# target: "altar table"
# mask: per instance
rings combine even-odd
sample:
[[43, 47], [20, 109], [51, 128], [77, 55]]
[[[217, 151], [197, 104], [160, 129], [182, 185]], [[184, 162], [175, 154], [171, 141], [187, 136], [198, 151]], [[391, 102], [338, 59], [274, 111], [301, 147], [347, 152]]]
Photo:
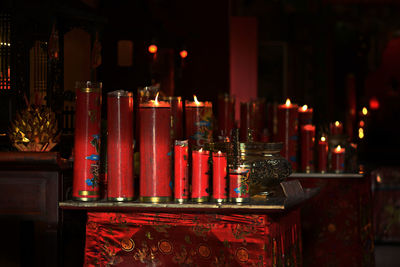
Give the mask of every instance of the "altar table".
[[212, 203], [198, 204], [193, 203], [181, 204], [168, 203], [164, 204], [150, 204], [134, 202], [124, 203], [103, 202], [85, 203], [69, 201], [60, 203], [60, 207], [64, 209], [84, 209], [88, 211], [86, 231], [85, 266], [266, 266], [302, 266], [302, 255], [300, 213], [300, 204], [316, 194], [316, 190], [306, 190], [306, 194], [301, 198], [287, 200], [283, 198], [271, 199], [261, 203], [255, 202], [248, 204], [216, 204]]

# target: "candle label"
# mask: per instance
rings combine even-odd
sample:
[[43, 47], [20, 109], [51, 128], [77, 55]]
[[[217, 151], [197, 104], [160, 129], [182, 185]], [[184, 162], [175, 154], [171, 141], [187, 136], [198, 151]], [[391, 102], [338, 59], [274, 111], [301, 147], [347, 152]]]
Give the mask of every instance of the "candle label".
[[249, 178], [250, 170], [248, 169], [238, 169], [236, 170], [230, 170], [229, 173], [229, 179], [230, 191], [229, 198], [230, 196], [230, 201], [235, 202], [243, 202], [248, 200], [249, 198]]

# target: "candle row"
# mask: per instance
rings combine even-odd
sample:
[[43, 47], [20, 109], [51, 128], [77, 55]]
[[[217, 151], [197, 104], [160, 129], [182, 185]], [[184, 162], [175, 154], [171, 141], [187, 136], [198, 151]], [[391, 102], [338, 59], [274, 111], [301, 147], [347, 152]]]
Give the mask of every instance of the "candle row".
[[[228, 167], [226, 154], [220, 151], [211, 153], [201, 148], [198, 150], [192, 150], [191, 155], [191, 164], [189, 164], [189, 149], [187, 141], [175, 141], [174, 152], [174, 168], [175, 172], [174, 181], [174, 198], [176, 202], [183, 203], [189, 200], [200, 203], [209, 201], [212, 197], [212, 201], [220, 203], [228, 201], [238, 203], [247, 202], [249, 199], [249, 189], [248, 182], [249, 170], [242, 168], [233, 169]], [[189, 181], [189, 173], [191, 169], [191, 184]], [[210, 157], [212, 163], [210, 168]]]

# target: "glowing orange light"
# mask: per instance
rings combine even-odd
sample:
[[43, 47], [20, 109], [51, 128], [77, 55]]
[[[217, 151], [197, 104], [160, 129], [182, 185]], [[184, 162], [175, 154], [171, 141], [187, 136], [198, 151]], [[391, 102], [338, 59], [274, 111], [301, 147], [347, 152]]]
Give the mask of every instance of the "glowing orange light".
[[180, 50], [180, 54], [181, 58], [186, 58], [188, 56], [188, 52], [186, 50], [182, 50], [181, 52]]
[[305, 111], [309, 108], [308, 107], [307, 105], [303, 105], [302, 108], [303, 111]]
[[337, 151], [335, 152], [341, 152], [341, 147], [342, 146], [338, 145], [335, 150]]
[[370, 109], [375, 110], [379, 109], [380, 104], [378, 100], [375, 98], [371, 98], [369, 102], [369, 105]]
[[323, 135], [320, 140], [323, 142], [327, 141], [326, 140], [326, 139]]
[[337, 128], [340, 124], [340, 122], [338, 121], [337, 122], [336, 120], [335, 125]]
[[196, 105], [200, 105], [200, 103], [197, 98], [196, 95], [193, 95], [194, 101]]
[[379, 174], [378, 174], [376, 178], [376, 181], [379, 183], [383, 182], [382, 181], [382, 179]]
[[222, 154], [221, 151], [218, 151], [218, 155], [221, 155]]
[[362, 139], [364, 138], [364, 132], [362, 128], [359, 128], [359, 138]]
[[365, 125], [365, 123], [362, 119], [359, 123], [360, 128], [361, 127], [364, 127]]
[[153, 44], [149, 46], [148, 49], [149, 52], [154, 54], [157, 53], [158, 47], [155, 45]]
[[159, 102], [158, 103], [159, 92], [157, 92], [155, 99], [155, 103], [158, 104]]
[[204, 150], [201, 148], [200, 147], [199, 152], [202, 152]]
[[287, 98], [285, 105], [288, 107], [291, 105], [291, 102], [289, 98]]
[[367, 115], [368, 113], [368, 111], [366, 107], [363, 107], [362, 109], [362, 113], [363, 115]]

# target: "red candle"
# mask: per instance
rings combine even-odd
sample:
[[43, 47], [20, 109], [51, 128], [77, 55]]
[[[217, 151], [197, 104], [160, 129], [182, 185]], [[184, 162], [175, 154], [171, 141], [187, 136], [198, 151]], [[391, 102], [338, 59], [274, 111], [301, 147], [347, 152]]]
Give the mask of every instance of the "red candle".
[[293, 170], [297, 170], [297, 159], [298, 133], [298, 106], [291, 103], [289, 99], [287, 99], [286, 103], [278, 106], [278, 125], [277, 142], [283, 142], [283, 148], [281, 151], [282, 156], [286, 158], [291, 164]]
[[163, 101], [158, 101], [158, 94], [154, 102], [151, 100], [145, 103], [139, 104], [140, 127], [139, 131], [140, 137], [140, 200], [144, 202], [153, 202], [153, 203], [170, 201], [172, 197], [171, 162], [171, 107], [170, 103]]
[[108, 132], [107, 145], [107, 156], [108, 164], [107, 168], [108, 186], [107, 192], [108, 200], [119, 201], [128, 201], [133, 200], [134, 195], [133, 176], [133, 97], [132, 93], [120, 90], [108, 93], [107, 102], [107, 128]]
[[318, 142], [318, 146], [317, 150], [318, 154], [318, 171], [322, 173], [324, 173], [327, 171], [327, 167], [328, 149], [328, 144], [325, 137], [323, 135], [320, 140]]
[[187, 202], [189, 195], [189, 176], [188, 153], [188, 141], [186, 140], [182, 141], [176, 140], [174, 147], [174, 196], [176, 202], [181, 203]]
[[100, 139], [101, 107], [101, 93], [102, 83], [92, 83], [88, 81], [84, 83], [77, 82], [76, 87], [76, 105], [75, 126], [74, 163], [73, 192], [73, 199], [83, 201], [93, 201], [99, 199], [100, 195], [99, 186]]
[[298, 114], [299, 126], [301, 127], [302, 125], [311, 124], [312, 124], [313, 113], [313, 109], [308, 107], [307, 105], [304, 105], [298, 109]]
[[209, 151], [206, 151], [201, 148], [200, 150], [193, 150], [192, 153], [192, 192], [191, 197], [193, 201], [198, 202], [207, 202], [209, 198], [209, 167], [208, 163], [209, 155]]
[[227, 161], [226, 154], [220, 151], [217, 153], [213, 153], [213, 200], [216, 202], [220, 203], [222, 202], [226, 202], [228, 193], [227, 190]]
[[330, 123], [330, 134], [333, 135], [339, 135], [343, 134], [343, 124], [341, 122], [337, 121], [333, 123]]
[[181, 140], [183, 137], [183, 104], [181, 99], [182, 98], [178, 96], [176, 97], [167, 97], [165, 100], [169, 102], [171, 105], [171, 119], [172, 131], [171, 136], [172, 140]]
[[250, 198], [249, 191], [249, 178], [250, 170], [246, 168], [242, 168], [240, 167], [236, 169], [230, 169], [229, 172], [229, 198], [230, 202], [239, 203], [248, 202]]
[[223, 141], [227, 136], [230, 140], [231, 136], [231, 131], [235, 126], [235, 98], [226, 94], [222, 95], [219, 95], [218, 98], [218, 134], [221, 138]]
[[301, 140], [301, 170], [304, 172], [309, 173], [313, 171], [314, 171], [314, 163], [313, 158], [314, 152], [313, 154], [315, 135], [315, 126], [314, 126], [310, 124], [306, 124], [301, 127], [301, 134], [300, 132]]
[[331, 158], [332, 171], [338, 173], [343, 173], [345, 169], [345, 149], [340, 147], [340, 145], [339, 144], [332, 152], [332, 160]]
[[196, 96], [194, 96], [194, 101], [185, 101], [185, 111], [186, 119], [185, 132], [186, 136], [189, 140], [189, 144], [192, 145], [201, 146], [205, 143], [212, 141], [212, 102], [198, 102]]

